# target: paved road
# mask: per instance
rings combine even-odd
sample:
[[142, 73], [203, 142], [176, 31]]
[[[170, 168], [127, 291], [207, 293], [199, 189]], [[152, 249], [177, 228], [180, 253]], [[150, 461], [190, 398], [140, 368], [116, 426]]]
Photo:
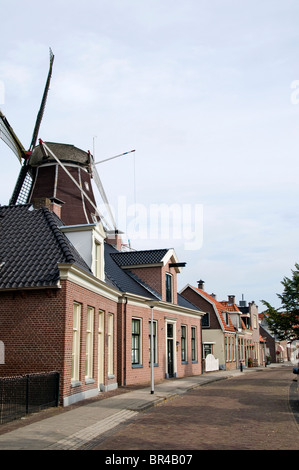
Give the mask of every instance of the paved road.
[[117, 432], [104, 437], [94, 450], [216, 450], [299, 450], [299, 424], [290, 404], [290, 398], [295, 388], [294, 377], [289, 369], [272, 369], [274, 370], [259, 371], [239, 377], [204, 385], [139, 415], [130, 423]]

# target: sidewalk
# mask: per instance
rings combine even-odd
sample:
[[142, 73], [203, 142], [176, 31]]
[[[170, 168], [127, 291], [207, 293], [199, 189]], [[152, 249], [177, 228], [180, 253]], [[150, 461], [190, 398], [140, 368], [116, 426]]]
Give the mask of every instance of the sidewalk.
[[240, 372], [239, 370], [210, 372], [199, 376], [168, 380], [155, 386], [154, 394], [150, 394], [150, 387], [143, 388], [127, 392], [108, 398], [92, 402], [83, 406], [77, 407], [51, 417], [47, 417], [31, 424], [26, 425], [4, 434], [0, 435], [0, 450], [83, 450], [92, 447], [92, 441], [122, 424], [131, 420], [141, 412], [166, 400], [185, 393], [193, 388], [212, 382], [242, 375], [260, 370], [266, 370], [275, 367], [291, 366], [290, 362], [280, 364], [272, 364], [266, 368], [247, 368]]

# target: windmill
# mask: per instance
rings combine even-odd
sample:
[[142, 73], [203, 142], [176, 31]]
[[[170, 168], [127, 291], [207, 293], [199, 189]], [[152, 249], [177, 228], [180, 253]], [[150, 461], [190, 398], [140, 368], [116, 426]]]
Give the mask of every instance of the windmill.
[[[0, 110], [0, 137], [14, 152], [22, 165], [10, 202], [10, 205], [40, 202], [42, 206], [44, 200], [55, 201], [61, 208], [61, 218], [66, 225], [74, 225], [95, 223], [101, 220], [108, 232], [118, 232], [108, 200], [95, 165], [93, 157], [90, 153], [68, 144], [51, 142], [43, 142], [40, 138], [37, 146], [38, 133], [44, 112], [51, 80], [54, 56], [50, 48], [50, 63], [48, 75], [40, 108], [36, 121], [29, 150], [25, 150], [6, 118]], [[93, 179], [99, 191], [109, 215], [112, 227], [98, 210], [92, 188], [91, 179]], [[109, 159], [125, 155], [131, 152], [126, 152]]]

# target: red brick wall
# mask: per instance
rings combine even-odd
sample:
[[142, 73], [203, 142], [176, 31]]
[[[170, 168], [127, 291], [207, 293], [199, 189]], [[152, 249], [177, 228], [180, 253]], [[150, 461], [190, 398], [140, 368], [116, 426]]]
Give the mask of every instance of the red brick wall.
[[[151, 319], [151, 311], [149, 307], [144, 308], [128, 303], [126, 309], [126, 354], [125, 369], [125, 373], [126, 385], [135, 384], [149, 384], [151, 380], [151, 370], [149, 362], [149, 323]], [[198, 375], [202, 373], [202, 357], [200, 319], [178, 314], [172, 312], [171, 319], [175, 320], [176, 340], [179, 344], [174, 346], [176, 357], [176, 371], [177, 377], [181, 377], [194, 375]], [[165, 322], [166, 313], [155, 308], [153, 309], [153, 318], [157, 323], [157, 360], [158, 366], [154, 368], [155, 383], [165, 379], [165, 375], [167, 371], [166, 344], [166, 320]], [[141, 319], [142, 331], [142, 367], [136, 367], [132, 366], [132, 317]], [[181, 357], [181, 325], [187, 325], [188, 357], [188, 364], [182, 364]], [[198, 356], [196, 362], [192, 363], [191, 354], [191, 326], [197, 327], [197, 350]], [[119, 384], [122, 384], [120, 377], [119, 378]]]
[[[116, 338], [117, 318], [117, 304], [112, 301], [68, 281], [61, 281], [61, 289], [49, 290], [40, 290], [0, 293], [0, 314], [1, 322], [0, 339], [5, 345], [5, 364], [0, 365], [0, 377], [10, 376], [41, 372], [58, 371], [61, 375], [60, 391], [61, 399], [68, 396], [98, 388], [98, 312], [102, 309], [105, 313], [105, 320], [104, 385], [108, 386], [117, 382], [117, 342]], [[73, 306], [74, 300], [82, 305], [81, 318], [80, 378], [81, 386], [71, 387], [72, 332], [73, 326]], [[94, 356], [93, 366], [95, 383], [85, 384], [86, 325], [87, 310], [88, 306], [95, 308], [94, 326]], [[114, 314], [114, 378], [108, 378], [107, 351], [107, 331], [108, 323], [107, 319], [109, 313]]]
[[172, 275], [173, 283], [173, 303], [177, 304], [177, 274], [174, 267], [169, 267], [169, 262], [164, 266], [138, 268], [129, 269], [147, 284], [151, 287], [157, 292], [162, 295], [162, 300], [165, 301], [166, 299], [166, 282], [165, 277], [166, 273], [170, 273]]
[[64, 333], [64, 302], [62, 290], [40, 290], [0, 293], [0, 315], [1, 321], [0, 338], [5, 344], [5, 364], [0, 365], [0, 377], [42, 372], [57, 371], [61, 373], [63, 369]]

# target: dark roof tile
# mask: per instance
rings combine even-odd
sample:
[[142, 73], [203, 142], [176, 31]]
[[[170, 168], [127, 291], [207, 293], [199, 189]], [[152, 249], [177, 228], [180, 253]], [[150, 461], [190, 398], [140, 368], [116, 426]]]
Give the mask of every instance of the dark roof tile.
[[34, 210], [31, 205], [0, 206], [0, 289], [6, 289], [55, 286], [59, 278], [58, 263], [68, 263], [75, 264], [89, 272], [89, 268], [72, 245], [58, 227], [63, 224], [57, 216], [46, 208]]
[[158, 249], [154, 250], [147, 250], [124, 252], [120, 252], [112, 253], [111, 255], [114, 261], [120, 266], [126, 266], [143, 265], [161, 263], [164, 257], [169, 250], [167, 249]]

